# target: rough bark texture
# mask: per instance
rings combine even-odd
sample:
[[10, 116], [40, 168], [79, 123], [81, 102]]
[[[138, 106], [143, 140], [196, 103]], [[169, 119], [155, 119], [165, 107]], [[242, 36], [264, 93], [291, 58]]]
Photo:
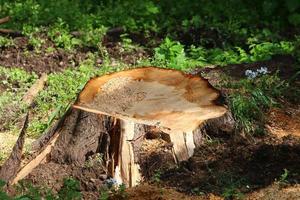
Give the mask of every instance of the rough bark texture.
[[9, 157], [6, 161], [2, 166], [0, 170], [0, 179], [5, 180], [3, 181], [9, 182], [15, 177], [20, 167], [22, 159], [22, 153], [25, 141], [25, 135], [26, 129], [28, 125], [28, 113], [27, 113], [24, 120], [23, 125], [20, 132], [19, 137]]

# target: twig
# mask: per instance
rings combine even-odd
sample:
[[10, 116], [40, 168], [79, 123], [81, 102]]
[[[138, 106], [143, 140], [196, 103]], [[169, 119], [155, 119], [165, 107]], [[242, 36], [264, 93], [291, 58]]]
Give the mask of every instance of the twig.
[[14, 37], [23, 36], [22, 32], [21, 31], [17, 31], [10, 29], [0, 29], [0, 34], [8, 35]]

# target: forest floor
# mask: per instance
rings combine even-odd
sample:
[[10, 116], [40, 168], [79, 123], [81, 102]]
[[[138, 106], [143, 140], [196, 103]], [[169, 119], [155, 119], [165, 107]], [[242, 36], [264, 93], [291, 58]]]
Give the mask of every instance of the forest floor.
[[[153, 163], [149, 163], [147, 175], [145, 182], [139, 186], [127, 189], [126, 194], [129, 199], [209, 199], [214, 200], [226, 198], [244, 199], [300, 199], [300, 103], [299, 99], [290, 100], [282, 98], [280, 106], [275, 106], [268, 110], [264, 119], [264, 134], [258, 135], [249, 135], [242, 132], [237, 132], [232, 135], [207, 135], [205, 143], [197, 148], [192, 158], [175, 168], [161, 169]], [[63, 72], [66, 68], [71, 66], [71, 70], [76, 70], [81, 62], [88, 59], [88, 49], [81, 49], [74, 52], [68, 52], [61, 49], [48, 50], [54, 45], [47, 41], [37, 53], [29, 48], [25, 37], [15, 38], [15, 46], [3, 49], [0, 53], [0, 65], [6, 68], [20, 68], [29, 73], [35, 72], [39, 77], [42, 73], [53, 74]], [[295, 72], [291, 66], [295, 62], [292, 56], [275, 56], [270, 60], [247, 64], [231, 65], [221, 67], [215, 66], [204, 67], [195, 69], [192, 73], [200, 74], [209, 80], [211, 84], [218, 88], [226, 95], [231, 89], [224, 87], [219, 87], [224, 75], [232, 81], [236, 81], [245, 78], [245, 70], [256, 70], [263, 66], [267, 67], [271, 74], [279, 70], [279, 77], [283, 80], [287, 80], [292, 77]], [[122, 52], [119, 44], [109, 40], [105, 45], [110, 58], [109, 66], [126, 65], [134, 66], [140, 60], [151, 56], [148, 51], [138, 47], [130, 52]], [[89, 170], [78, 169], [78, 174], [70, 174], [79, 180], [86, 196], [93, 197], [97, 192], [96, 182], [90, 181], [98, 178], [99, 169]], [[45, 184], [57, 191], [61, 186], [63, 177], [69, 176], [67, 167], [64, 171], [57, 171], [54, 165], [51, 169], [43, 169], [37, 172], [43, 173], [44, 180], [34, 180], [34, 174], [31, 179], [34, 184], [49, 182]], [[0, 156], [2, 163], [9, 153], [17, 138], [16, 132], [19, 128], [12, 129], [0, 127]], [[101, 55], [93, 58], [95, 65], [100, 68], [105, 61]], [[27, 146], [38, 137], [30, 135], [26, 140]], [[2, 124], [6, 124], [5, 120], [10, 121], [10, 117], [2, 116]], [[5, 84], [0, 84], [0, 91], [6, 91]], [[37, 112], [31, 111], [30, 118], [35, 118]], [[159, 153], [160, 149], [154, 149], [152, 153]], [[4, 82], [6, 77], [0, 77], [0, 82]], [[52, 179], [60, 180], [55, 183], [51, 183]], [[30, 155], [30, 148], [26, 152]], [[118, 195], [112, 198], [118, 199]], [[300, 85], [299, 81], [294, 84]]]

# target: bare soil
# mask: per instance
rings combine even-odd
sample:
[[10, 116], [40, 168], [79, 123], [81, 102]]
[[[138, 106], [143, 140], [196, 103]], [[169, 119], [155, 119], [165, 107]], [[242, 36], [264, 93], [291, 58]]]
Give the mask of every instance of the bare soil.
[[[73, 51], [66, 51], [63, 49], [57, 48], [54, 43], [50, 40], [44, 35], [39, 35], [44, 41], [41, 47], [37, 50], [33, 49], [35, 48], [28, 43], [28, 38], [24, 37], [18, 37], [14, 38], [14, 45], [9, 47], [4, 48], [0, 48], [0, 66], [8, 67], [19, 67], [24, 69], [29, 72], [34, 72], [40, 75], [43, 73], [49, 73], [63, 70], [69, 67], [77, 67], [81, 61], [86, 60], [88, 52], [95, 52], [95, 48], [89, 48], [87, 47], [74, 49]], [[118, 42], [112, 42], [112, 38], [104, 40], [104, 46], [107, 47], [109, 56], [113, 60], [119, 60], [127, 64], [133, 65], [137, 64], [138, 60], [148, 57], [149, 53], [142, 48], [135, 48], [131, 50], [127, 50]], [[96, 59], [96, 65], [101, 65], [103, 61], [100, 54]]]
[[[24, 69], [29, 72], [34, 72], [38, 74], [60, 71], [68, 67], [73, 67], [77, 66], [80, 62], [86, 58], [86, 52], [79, 52], [81, 51], [73, 52], [67, 52], [61, 49], [55, 47], [53, 43], [45, 38], [45, 42], [39, 50], [40, 51], [35, 51], [33, 47], [28, 44], [28, 39], [25, 37], [19, 37], [14, 39], [14, 46], [8, 47], [0, 50], [0, 65], [6, 67], [20, 67]], [[53, 48], [53, 51], [46, 51], [49, 47]]]

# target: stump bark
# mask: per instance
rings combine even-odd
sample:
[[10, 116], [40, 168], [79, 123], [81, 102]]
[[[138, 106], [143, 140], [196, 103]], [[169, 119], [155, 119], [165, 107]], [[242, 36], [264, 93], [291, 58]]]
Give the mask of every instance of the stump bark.
[[216, 101], [220, 95], [218, 91], [211, 86], [208, 81], [200, 77], [187, 75], [175, 70], [169, 70], [152, 67], [146, 67], [110, 74], [90, 80], [80, 94], [76, 102], [65, 117], [39, 141], [35, 143], [37, 154], [19, 172], [13, 181], [15, 183], [27, 176], [37, 166], [42, 163], [52, 162], [61, 163], [70, 163], [83, 166], [89, 156], [97, 153], [101, 153], [106, 167], [107, 173], [116, 179], [118, 183], [123, 183], [130, 187], [136, 185], [143, 180], [141, 150], [146, 137], [159, 135], [172, 146], [171, 152], [175, 163], [189, 159], [193, 154], [195, 149], [203, 140], [203, 134], [212, 130], [230, 132], [233, 128], [233, 118], [224, 106], [217, 105]]

